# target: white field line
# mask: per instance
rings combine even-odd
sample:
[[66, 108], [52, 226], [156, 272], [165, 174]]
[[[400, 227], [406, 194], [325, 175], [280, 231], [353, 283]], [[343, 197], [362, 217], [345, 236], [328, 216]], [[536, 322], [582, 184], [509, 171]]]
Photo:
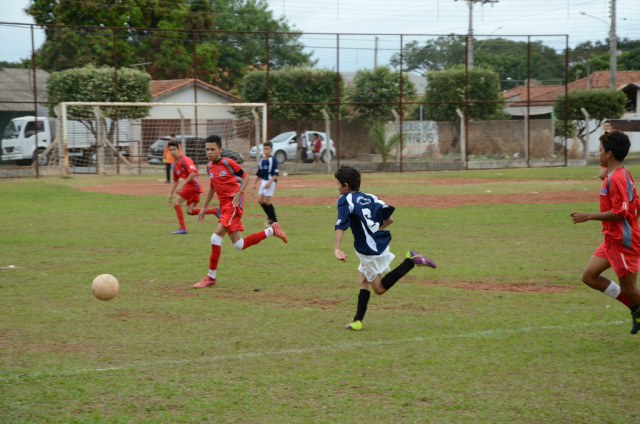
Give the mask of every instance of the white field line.
[[418, 337], [399, 339], [345, 343], [321, 346], [315, 346], [293, 349], [287, 349], [260, 351], [176, 360], [167, 360], [143, 362], [138, 362], [112, 367], [73, 370], [57, 372], [47, 372], [29, 373], [0, 376], [0, 381], [17, 380], [26, 378], [73, 376], [83, 374], [125, 370], [159, 366], [182, 365], [193, 363], [204, 363], [217, 362], [225, 360], [238, 360], [269, 356], [303, 355], [323, 351], [334, 351], [367, 348], [379, 346], [396, 345], [415, 343], [432, 342], [440, 340], [457, 339], [477, 339], [485, 337], [496, 337], [528, 332], [578, 329], [582, 328], [610, 326], [623, 324], [628, 321], [610, 321], [608, 322], [584, 323], [569, 325], [552, 325], [536, 327], [528, 327], [508, 329], [496, 329], [467, 333], [429, 337]]

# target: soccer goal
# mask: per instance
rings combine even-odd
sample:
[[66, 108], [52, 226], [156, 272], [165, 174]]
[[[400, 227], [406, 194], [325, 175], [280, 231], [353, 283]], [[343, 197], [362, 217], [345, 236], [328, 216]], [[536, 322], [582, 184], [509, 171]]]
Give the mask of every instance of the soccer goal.
[[163, 165], [164, 147], [173, 135], [181, 145], [183, 154], [192, 158], [197, 165], [207, 163], [204, 141], [209, 135], [218, 135], [222, 138], [223, 148], [227, 155], [241, 163], [249, 158], [250, 148], [265, 141], [267, 132], [265, 103], [143, 103], [107, 102], [62, 102], [57, 109], [59, 125], [54, 143], [44, 153], [57, 156], [59, 160], [47, 161], [53, 165], [57, 162], [69, 172], [89, 172], [110, 173], [114, 165], [139, 168]]

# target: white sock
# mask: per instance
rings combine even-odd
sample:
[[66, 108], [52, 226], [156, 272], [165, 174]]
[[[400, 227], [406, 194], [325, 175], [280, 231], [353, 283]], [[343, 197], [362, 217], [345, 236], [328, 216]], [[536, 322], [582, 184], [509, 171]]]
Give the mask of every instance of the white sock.
[[267, 237], [272, 236], [274, 233], [274, 231], [272, 227], [270, 227], [264, 230]]
[[242, 238], [235, 243], [233, 245], [236, 250], [242, 250], [244, 246], [244, 239]]
[[610, 284], [608, 287], [604, 292], [604, 294], [611, 297], [615, 299], [619, 296], [621, 292], [621, 288], [614, 282], [610, 280]]
[[207, 275], [212, 278], [214, 279], [216, 278], [216, 274], [217, 270], [209, 270], [208, 274]]
[[214, 232], [211, 238], [211, 244], [214, 245], [221, 246], [222, 240], [223, 240], [222, 237], [221, 237], [216, 234]]

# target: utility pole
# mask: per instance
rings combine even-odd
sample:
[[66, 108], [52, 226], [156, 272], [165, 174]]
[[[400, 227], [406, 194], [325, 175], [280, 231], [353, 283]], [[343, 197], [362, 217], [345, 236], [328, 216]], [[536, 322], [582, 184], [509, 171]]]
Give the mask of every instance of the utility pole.
[[469, 10], [469, 25], [467, 39], [468, 50], [467, 61], [467, 67], [469, 70], [473, 69], [474, 58], [473, 43], [473, 3], [479, 3], [483, 4], [488, 3], [496, 3], [500, 0], [462, 0], [468, 2]]
[[379, 37], [376, 36], [375, 39], [374, 58], [374, 69], [376, 69], [378, 65], [378, 43]]
[[611, 22], [609, 43], [610, 45], [610, 89], [616, 89], [617, 83], [617, 46], [616, 23], [616, 7], [615, 0], [611, 0]]

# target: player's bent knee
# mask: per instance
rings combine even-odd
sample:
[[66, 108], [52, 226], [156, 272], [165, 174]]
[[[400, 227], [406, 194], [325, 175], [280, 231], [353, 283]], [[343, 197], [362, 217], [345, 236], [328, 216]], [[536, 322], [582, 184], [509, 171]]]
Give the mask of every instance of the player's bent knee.
[[587, 285], [591, 287], [593, 287], [595, 283], [596, 284], [598, 276], [588, 272], [584, 272], [582, 276], [582, 282]]
[[372, 285], [373, 290], [376, 295], [380, 295], [384, 294], [387, 290], [383, 287], [382, 286]]

